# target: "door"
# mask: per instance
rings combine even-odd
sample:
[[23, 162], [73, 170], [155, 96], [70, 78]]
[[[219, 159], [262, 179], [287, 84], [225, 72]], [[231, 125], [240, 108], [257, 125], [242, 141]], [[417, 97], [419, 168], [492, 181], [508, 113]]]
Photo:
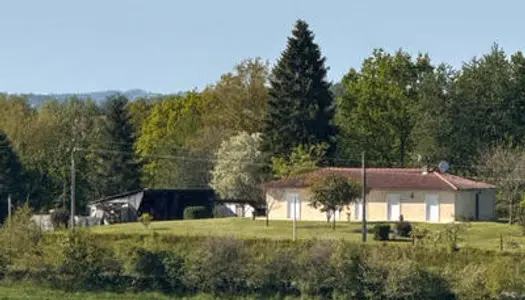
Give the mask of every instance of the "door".
[[361, 200], [357, 200], [354, 205], [354, 219], [357, 221], [362, 221], [363, 211], [363, 203]]
[[440, 213], [439, 208], [440, 207], [438, 195], [427, 195], [426, 198], [426, 220], [430, 222], [438, 222], [440, 218], [439, 217]]
[[293, 219], [295, 214], [295, 219], [300, 219], [301, 209], [300, 196], [296, 193], [289, 193], [287, 199], [287, 217]]
[[388, 195], [387, 198], [387, 216], [389, 221], [398, 221], [401, 212], [400, 211], [400, 195]]

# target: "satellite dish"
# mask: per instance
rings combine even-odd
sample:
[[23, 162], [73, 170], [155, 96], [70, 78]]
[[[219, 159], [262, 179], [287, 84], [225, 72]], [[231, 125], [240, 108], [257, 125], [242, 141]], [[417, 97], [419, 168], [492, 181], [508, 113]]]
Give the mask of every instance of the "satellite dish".
[[445, 161], [441, 161], [438, 166], [441, 173], [445, 173], [449, 168], [449, 163]]

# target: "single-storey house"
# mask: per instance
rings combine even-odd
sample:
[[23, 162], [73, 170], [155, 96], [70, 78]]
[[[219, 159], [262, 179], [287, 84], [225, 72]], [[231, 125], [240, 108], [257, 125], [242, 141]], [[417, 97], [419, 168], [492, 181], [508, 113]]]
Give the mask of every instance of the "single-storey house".
[[[422, 222], [449, 222], [465, 220], [491, 220], [495, 218], [495, 201], [496, 197], [495, 186], [483, 182], [475, 181], [435, 170], [412, 168], [366, 168], [366, 185], [367, 189], [366, 202], [366, 218], [370, 221], [397, 221], [402, 214], [405, 221]], [[306, 175], [272, 181], [266, 184], [266, 194], [270, 219], [292, 219], [295, 211], [296, 219], [301, 220], [327, 220], [327, 215], [310, 206], [308, 185], [305, 179]], [[358, 221], [362, 219], [363, 204], [360, 200], [334, 213], [336, 220]], [[320, 174], [336, 173], [358, 182], [362, 180], [362, 170], [358, 168], [324, 168], [314, 171]]]

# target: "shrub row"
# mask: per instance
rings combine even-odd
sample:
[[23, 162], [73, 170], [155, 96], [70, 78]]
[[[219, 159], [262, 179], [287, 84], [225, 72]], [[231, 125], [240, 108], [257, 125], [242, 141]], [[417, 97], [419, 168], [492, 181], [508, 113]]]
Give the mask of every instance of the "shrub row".
[[10, 225], [0, 230], [0, 270], [5, 280], [31, 280], [36, 283], [72, 290], [154, 290], [177, 294], [208, 293], [223, 297], [237, 295], [255, 295], [261, 298], [276, 296], [297, 296], [305, 298], [340, 299], [501, 299], [525, 290], [525, 258], [523, 254], [503, 254], [472, 249], [449, 252], [445, 249], [422, 246], [362, 245], [339, 241], [312, 241], [240, 240], [231, 238], [187, 237], [166, 236], [153, 234], [141, 237], [121, 239], [79, 231], [44, 236], [34, 227], [28, 225], [30, 219], [17, 215]]

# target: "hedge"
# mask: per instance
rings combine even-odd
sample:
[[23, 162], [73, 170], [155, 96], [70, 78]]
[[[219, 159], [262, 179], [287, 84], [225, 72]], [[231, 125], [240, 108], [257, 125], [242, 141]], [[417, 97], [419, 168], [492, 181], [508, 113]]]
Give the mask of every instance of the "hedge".
[[183, 216], [184, 219], [198, 219], [211, 218], [214, 216], [213, 215], [212, 211], [208, 208], [204, 206], [189, 206], [184, 209]]

